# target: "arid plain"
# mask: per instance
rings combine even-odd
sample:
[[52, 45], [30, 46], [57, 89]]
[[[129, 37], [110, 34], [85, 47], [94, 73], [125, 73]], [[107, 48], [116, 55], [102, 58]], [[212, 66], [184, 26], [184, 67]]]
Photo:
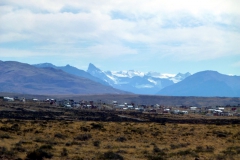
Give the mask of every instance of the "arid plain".
[[13, 103], [1, 102], [0, 113], [0, 159], [7, 159], [79, 159], [123, 159], [130, 160], [134, 159], [138, 160], [181, 159], [210, 159], [215, 160], [236, 159], [240, 159], [240, 121], [239, 117], [214, 117], [210, 118], [206, 116], [192, 114], [186, 115], [170, 115], [144, 114], [132, 111], [121, 112], [101, 110], [86, 110], [68, 109], [60, 107], [52, 106], [46, 103]]

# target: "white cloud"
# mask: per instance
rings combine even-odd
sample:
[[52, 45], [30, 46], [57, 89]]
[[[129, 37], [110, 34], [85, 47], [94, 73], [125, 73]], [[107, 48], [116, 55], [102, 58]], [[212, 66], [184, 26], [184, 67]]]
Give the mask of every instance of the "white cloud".
[[131, 49], [127, 47], [115, 44], [106, 44], [102, 45], [102, 44], [100, 45], [92, 46], [88, 48], [87, 48], [86, 52], [89, 54], [99, 56], [103, 55], [105, 56], [101, 58], [113, 57], [121, 55], [132, 54], [137, 54], [136, 50]]
[[49, 53], [39, 52], [34, 52], [26, 50], [12, 49], [10, 49], [0, 48], [0, 56], [3, 58], [9, 58], [13, 57], [16, 58], [20, 57], [22, 58], [26, 58], [26, 59], [30, 57], [40, 57], [49, 56]]
[[[62, 0], [56, 1], [43, 0], [36, 3], [36, 1], [18, 0], [2, 0], [0, 8], [0, 43], [15, 43], [25, 41], [34, 43], [33, 51], [28, 51], [28, 54], [35, 54], [35, 52], [48, 52], [53, 55], [67, 53], [77, 56], [86, 54], [101, 55], [101, 57], [107, 57], [141, 53], [143, 55], [169, 56], [181, 60], [202, 60], [239, 54], [240, 34], [239, 30], [240, 26], [240, 2], [237, 0], [216, 0], [210, 1], [204, 0], [200, 1], [194, 0], [183, 0], [179, 1], [173, 0], [164, 0], [160, 1], [154, 0], [109, 1], [103, 0], [96, 1], [92, 0], [87, 1], [77, 0], [66, 1]], [[148, 47], [148, 53], [142, 50], [141, 45]], [[1, 57], [4, 52], [0, 52]]]

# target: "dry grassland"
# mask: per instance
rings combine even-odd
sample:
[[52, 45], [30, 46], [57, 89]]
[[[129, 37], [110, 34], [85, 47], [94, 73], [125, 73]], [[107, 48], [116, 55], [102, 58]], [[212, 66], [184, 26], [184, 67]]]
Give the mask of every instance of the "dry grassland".
[[64, 121], [42, 121], [12, 120], [2, 119], [0, 122], [0, 159], [76, 159], [113, 159], [140, 160], [147, 159], [151, 160], [164, 159], [182, 159], [186, 160], [191, 159], [209, 159], [218, 160], [231, 159], [235, 160], [240, 159], [240, 124], [228, 125], [215, 125], [193, 124], [169, 124], [163, 125], [156, 123], [114, 122]]

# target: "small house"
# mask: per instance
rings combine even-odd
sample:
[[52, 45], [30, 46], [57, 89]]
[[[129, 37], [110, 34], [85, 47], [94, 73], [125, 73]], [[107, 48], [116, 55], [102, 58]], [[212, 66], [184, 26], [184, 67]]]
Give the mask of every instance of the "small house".
[[122, 109], [126, 107], [124, 104], [122, 104], [114, 106], [115, 109]]
[[192, 111], [196, 111], [197, 109], [197, 107], [190, 107], [191, 112]]
[[188, 111], [181, 111], [180, 114], [187, 115], [188, 113]]
[[131, 110], [134, 109], [133, 105], [127, 105], [127, 108]]
[[9, 102], [14, 101], [14, 98], [7, 97], [3, 97], [3, 101], [8, 101]]

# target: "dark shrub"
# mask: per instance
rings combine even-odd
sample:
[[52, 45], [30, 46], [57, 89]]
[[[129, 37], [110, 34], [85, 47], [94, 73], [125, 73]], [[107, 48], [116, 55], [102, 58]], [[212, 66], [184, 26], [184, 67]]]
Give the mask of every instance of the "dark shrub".
[[80, 129], [81, 131], [86, 132], [90, 132], [91, 129], [89, 127], [81, 126]]
[[151, 135], [155, 137], [159, 135], [161, 133], [158, 131], [154, 132], [152, 132]]
[[185, 132], [187, 133], [183, 133], [182, 136], [193, 136], [195, 134], [191, 132]]
[[28, 153], [26, 159], [29, 160], [43, 160], [45, 158], [52, 158], [53, 155], [52, 154], [41, 149], [36, 149], [38, 150], [35, 150], [31, 152]]
[[238, 140], [240, 140], [240, 131], [235, 134], [234, 135], [233, 137]]
[[186, 150], [177, 152], [177, 154], [182, 155], [191, 155], [192, 153], [193, 152], [189, 149]]
[[85, 160], [83, 158], [76, 156], [71, 158], [73, 159], [71, 160]]
[[190, 155], [194, 157], [198, 157], [199, 156], [195, 153], [196, 152], [190, 149], [185, 150], [181, 151], [180, 151], [175, 154], [183, 156]]
[[34, 141], [37, 142], [43, 143], [47, 141], [46, 140], [40, 137], [36, 137]]
[[159, 154], [155, 155], [148, 155], [147, 158], [149, 160], [165, 160], [167, 158], [165, 158], [161, 155], [157, 155]]
[[4, 139], [9, 139], [11, 137], [7, 134], [1, 134], [0, 137], [2, 139], [6, 138]]
[[104, 127], [102, 123], [91, 123], [92, 129], [100, 129], [98, 130], [104, 129]]
[[226, 160], [227, 158], [226, 157], [228, 156], [220, 154], [216, 156], [216, 160]]
[[179, 144], [172, 144], [170, 145], [171, 149], [183, 148], [188, 146], [189, 145], [191, 144], [189, 143], [181, 143]]
[[19, 131], [20, 130], [20, 126], [18, 124], [14, 124], [11, 126], [11, 130], [14, 131]]
[[95, 147], [99, 147], [100, 145], [100, 141], [94, 141], [93, 144]]
[[42, 145], [42, 146], [35, 150], [31, 152], [27, 153], [27, 157], [25, 158], [28, 160], [41, 160], [45, 158], [52, 158], [53, 156], [53, 154], [48, 151], [52, 149], [53, 149], [51, 145]]
[[154, 144], [153, 152], [156, 153], [160, 153], [162, 151], [155, 145]]
[[224, 138], [231, 134], [231, 132], [222, 131], [218, 131], [214, 130], [212, 133], [218, 137], [223, 138]]
[[60, 139], [65, 139], [66, 137], [66, 136], [60, 133], [57, 133], [53, 136]]
[[71, 142], [68, 142], [64, 145], [69, 146], [73, 145], [72, 144]]
[[0, 159], [2, 155], [3, 156], [9, 159], [12, 159], [14, 156], [14, 152], [13, 151], [9, 151], [6, 147], [0, 147]]
[[205, 152], [214, 152], [214, 147], [210, 146], [206, 146]]
[[0, 155], [3, 155], [7, 152], [7, 148], [5, 147], [0, 147]]
[[219, 133], [218, 132], [217, 137], [227, 137], [227, 135], [223, 133]]
[[110, 160], [123, 160], [123, 157], [120, 155], [111, 151], [109, 151], [105, 153], [101, 155], [100, 155], [99, 159]]
[[53, 149], [51, 145], [43, 145], [38, 149], [43, 149], [48, 150]]
[[22, 147], [22, 143], [21, 142], [17, 142], [19, 143], [16, 143], [14, 147], [12, 149], [15, 151], [21, 152], [25, 152], [26, 151], [25, 148]]
[[133, 133], [140, 134], [140, 135], [144, 134], [144, 130], [141, 128], [130, 128], [131, 132]]
[[118, 137], [116, 140], [116, 141], [121, 142], [123, 142], [127, 140], [125, 137]]
[[240, 154], [240, 146], [230, 146], [232, 147], [229, 147], [224, 151], [221, 152], [225, 155], [233, 155]]
[[21, 152], [25, 152], [27, 150], [21, 146], [16, 146], [12, 148], [14, 151]]
[[91, 139], [89, 138], [92, 138], [91, 134], [81, 134], [79, 135], [73, 139], [77, 140], [84, 141]]
[[57, 145], [59, 143], [57, 142], [52, 139], [45, 142], [49, 145]]
[[196, 152], [204, 152], [204, 147], [202, 146], [197, 146], [196, 148]]
[[61, 153], [61, 157], [62, 156], [64, 157], [68, 155], [68, 152], [66, 148], [63, 148]]
[[167, 154], [163, 151], [164, 150], [159, 149], [155, 144], [153, 148], [153, 153], [163, 156]]
[[40, 133], [44, 133], [42, 131], [36, 130], [34, 133], [36, 134]]

